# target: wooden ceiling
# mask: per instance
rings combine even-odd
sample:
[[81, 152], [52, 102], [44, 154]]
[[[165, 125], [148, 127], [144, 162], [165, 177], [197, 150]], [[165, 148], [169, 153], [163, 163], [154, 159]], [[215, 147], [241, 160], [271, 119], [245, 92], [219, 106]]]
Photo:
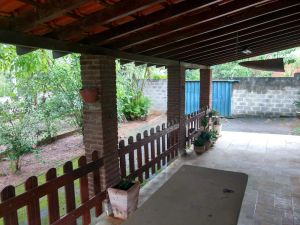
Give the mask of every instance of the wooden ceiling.
[[[300, 0], [294, 0], [143, 0], [0, 0], [0, 42], [20, 45], [19, 52], [24, 53], [31, 51], [37, 48], [47, 48], [64, 52], [103, 53], [126, 59], [140, 61], [150, 61], [164, 64], [174, 61], [181, 61], [193, 64], [214, 65], [295, 47], [300, 45]], [[252, 53], [247, 55], [241, 52], [245, 48], [250, 49]]]

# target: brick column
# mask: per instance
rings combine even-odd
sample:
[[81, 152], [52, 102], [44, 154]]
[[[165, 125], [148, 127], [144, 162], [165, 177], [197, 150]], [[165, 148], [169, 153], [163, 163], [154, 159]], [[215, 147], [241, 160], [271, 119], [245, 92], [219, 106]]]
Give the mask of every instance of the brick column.
[[104, 158], [104, 167], [100, 170], [101, 178], [101, 185], [102, 190], [117, 183], [120, 179], [119, 168], [119, 163], [117, 151], [118, 137], [117, 115], [116, 92], [116, 83], [115, 60], [114, 58], [106, 56], [94, 55], [82, 55], [80, 60], [81, 68], [81, 72], [83, 88], [92, 87], [98, 87], [98, 101], [94, 103], [84, 103], [83, 114], [83, 140], [85, 148], [85, 152], [88, 160], [91, 160], [91, 153], [95, 150], [99, 152], [99, 156]]
[[211, 69], [200, 69], [200, 108], [206, 107], [207, 106], [210, 108], [212, 108], [212, 74]]
[[179, 121], [179, 149], [183, 155], [185, 152], [185, 97], [185, 68], [179, 64], [177, 65], [173, 65], [168, 67], [168, 91], [167, 108], [168, 106], [167, 112], [167, 116], [168, 122], [175, 119]]

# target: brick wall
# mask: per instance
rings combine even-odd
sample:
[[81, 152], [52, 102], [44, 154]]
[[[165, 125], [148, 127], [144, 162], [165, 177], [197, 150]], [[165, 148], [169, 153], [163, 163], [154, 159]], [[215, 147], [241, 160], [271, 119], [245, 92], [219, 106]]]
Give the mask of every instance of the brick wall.
[[172, 120], [177, 120], [179, 123], [179, 149], [183, 154], [185, 151], [185, 96], [185, 68], [179, 64], [180, 65], [168, 66], [168, 78], [167, 80], [168, 84], [167, 94], [168, 92], [167, 111], [167, 116], [168, 122]]
[[295, 116], [296, 108], [293, 103], [296, 99], [300, 99], [300, 77], [299, 75], [292, 78], [235, 78], [240, 82], [234, 84], [233, 88], [232, 101], [232, 116], [264, 116], [268, 117], [289, 116]]
[[146, 96], [150, 99], [151, 103], [150, 111], [153, 112], [159, 112], [163, 113], [167, 112], [167, 87], [168, 87], [166, 78], [162, 80], [148, 80], [145, 84], [143, 92], [145, 96]]
[[117, 121], [116, 98], [116, 84], [115, 63], [115, 59], [107, 56], [82, 55], [80, 59], [83, 88], [94, 87], [98, 88], [99, 100], [95, 103], [84, 104], [83, 115], [83, 139], [87, 158], [91, 160], [91, 153], [95, 150], [99, 152], [99, 157], [105, 157], [104, 166], [101, 170], [101, 175], [102, 189], [115, 184], [120, 180], [119, 171], [119, 162], [117, 152], [118, 132]]

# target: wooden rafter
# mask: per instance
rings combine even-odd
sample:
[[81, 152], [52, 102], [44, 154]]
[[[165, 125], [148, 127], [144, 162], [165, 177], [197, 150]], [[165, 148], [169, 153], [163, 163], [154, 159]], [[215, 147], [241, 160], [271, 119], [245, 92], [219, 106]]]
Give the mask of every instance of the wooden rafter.
[[191, 0], [187, 1], [184, 1], [177, 4], [170, 5], [164, 9], [149, 15], [138, 18], [135, 20], [116, 27], [104, 32], [89, 37], [83, 42], [92, 43], [96, 43], [102, 45], [110, 42], [111, 41], [129, 34], [136, 32], [140, 30], [161, 22], [172, 19], [179, 16], [204, 8], [222, 1], [220, 0], [214, 0], [216, 1], [206, 0], [202, 1], [196, 0]]
[[238, 43], [236, 37], [232, 39], [221, 41], [218, 43], [210, 45], [205, 45], [201, 48], [196, 49], [187, 53], [178, 54], [176, 55], [170, 56], [170, 58], [184, 59], [193, 58], [201, 56], [208, 54], [212, 52], [218, 52], [218, 53], [224, 49], [236, 48], [234, 47], [238, 46], [243, 47], [249, 47], [254, 44], [261, 41], [265, 41], [269, 38], [273, 38], [288, 35], [294, 33], [294, 32], [299, 30], [300, 26], [299, 21], [300, 23], [300, 17], [298, 20], [288, 26], [287, 24], [281, 24], [280, 26], [271, 28], [273, 31], [269, 32], [262, 31], [258, 32], [254, 32], [251, 34], [244, 36], [239, 36], [239, 38]]
[[[281, 10], [290, 8], [292, 10], [300, 5], [299, 0], [292, 0], [288, 1], [278, 1], [271, 4], [266, 7], [250, 8], [246, 10], [242, 13], [237, 16], [233, 17], [225, 17], [211, 21], [207, 23], [198, 25], [180, 32], [176, 32], [171, 35], [167, 35], [162, 38], [157, 38], [148, 42], [134, 46], [126, 50], [133, 52], [144, 53], [148, 54], [152, 50], [161, 48], [165, 46], [175, 45], [180, 46], [181, 44], [188, 43], [195, 43], [195, 40], [192, 42], [189, 40], [205, 35], [210, 36], [209, 32], [213, 32], [224, 34], [228, 34], [230, 30], [232, 33], [237, 31], [235, 30], [242, 30], [252, 26], [258, 25], [267, 22], [269, 16], [273, 18], [277, 16], [276, 13], [280, 13]], [[264, 15], [269, 15], [263, 20], [257, 17]], [[234, 28], [232, 29], [229, 27], [234, 26], [240, 28], [238, 29]], [[286, 13], [285, 16], [289, 16]], [[228, 32], [225, 30], [229, 30]]]
[[56, 31], [51, 34], [52, 37], [57, 37], [60, 39], [68, 39], [68, 37], [75, 35], [79, 36], [84, 36], [85, 32], [84, 32], [87, 27], [93, 25], [97, 24], [99, 26], [107, 23], [114, 22], [113, 21], [132, 14], [142, 10], [156, 3], [160, 3], [166, 0], [124, 0], [118, 3], [117, 3], [112, 7], [103, 9], [99, 12], [92, 13], [92, 14], [85, 17], [68, 26], [63, 27]]
[[291, 37], [270, 42], [271, 43], [264, 43], [251, 48], [252, 54], [248, 55], [242, 53], [235, 50], [232, 50], [219, 55], [216, 55], [212, 57], [206, 57], [201, 59], [195, 60], [195, 63], [205, 63], [205, 65], [213, 65], [220, 64], [237, 60], [242, 59], [258, 56], [260, 55], [278, 51], [286, 49], [300, 46], [300, 42], [299, 33], [298, 35]]
[[[15, 18], [7, 23], [8, 27], [5, 28], [9, 29], [11, 29], [19, 31], [27, 31], [43, 23], [54, 19], [72, 10], [77, 8], [81, 5], [87, 1], [85, 0], [68, 0], [64, 1], [59, 1], [59, 4], [52, 3], [42, 4], [39, 5], [35, 4], [31, 1], [30, 2], [36, 6], [37, 6], [34, 11], [31, 11]], [[5, 27], [1, 26], [2, 30]]]
[[261, 49], [260, 51], [256, 51], [256, 52], [250, 55], [245, 55], [240, 53], [230, 57], [231, 56], [227, 56], [221, 57], [217, 59], [208, 60], [198, 61], [194, 63], [200, 63], [209, 66], [226, 63], [238, 60], [246, 59], [251, 57], [255, 57], [261, 55], [272, 53], [287, 49], [292, 48], [299, 47], [300, 45], [300, 40], [295, 40], [295, 41], [279, 45], [277, 43], [275, 46], [271, 46], [267, 48]]
[[246, 48], [250, 48], [250, 49], [254, 48], [268, 44], [270, 44], [274, 42], [280, 42], [289, 38], [296, 38], [299, 36], [300, 32], [300, 25], [297, 25], [299, 26], [291, 30], [284, 33], [278, 32], [278, 34], [275, 33], [267, 36], [268, 37], [262, 38], [257, 38], [253, 40], [244, 42], [241, 44], [243, 45], [234, 43], [230, 46], [225, 46], [218, 49], [205, 52], [201, 52], [200, 54], [193, 56], [189, 56], [178, 58], [177, 59], [189, 61], [194, 61], [211, 58], [215, 57], [219, 57], [221, 55], [225, 52], [239, 52], [243, 49]]
[[[283, 30], [290, 27], [294, 26], [300, 19], [300, 7], [299, 12], [293, 15], [287, 14], [290, 16], [283, 18], [277, 16], [275, 20], [268, 21], [263, 24], [259, 24], [255, 26], [251, 26], [243, 30], [235, 30], [232, 32], [226, 33], [226, 29], [222, 29], [223, 33], [219, 36], [215, 32], [210, 33], [210, 35], [216, 34], [215, 36], [204, 35], [207, 39], [200, 38], [194, 42], [187, 45], [188, 46], [182, 45], [175, 46], [169, 49], [160, 50], [163, 52], [156, 52], [156, 54], [148, 54], [150, 55], [162, 57], [172, 57], [186, 54], [190, 53], [192, 54], [197, 52], [198, 53], [204, 49], [208, 48], [212, 48], [216, 45], [233, 40], [236, 40], [237, 34], [238, 34], [240, 40], [253, 37], [271, 33], [278, 30]], [[230, 31], [234, 29], [229, 28]]]
[[111, 46], [115, 48], [119, 48], [124, 50], [129, 48], [134, 45], [141, 44], [154, 39], [158, 37], [163, 37], [168, 34], [170, 35], [176, 32], [184, 32], [187, 28], [193, 29], [197, 25], [203, 25], [208, 22], [216, 20], [238, 12], [255, 6], [265, 2], [270, 1], [271, 0], [244, 0], [237, 2], [231, 2], [227, 4], [216, 7], [207, 12], [185, 17], [175, 22], [174, 21], [163, 23], [158, 26], [154, 27], [148, 31], [139, 32], [132, 35], [126, 36], [126, 39], [124, 38], [113, 44]]

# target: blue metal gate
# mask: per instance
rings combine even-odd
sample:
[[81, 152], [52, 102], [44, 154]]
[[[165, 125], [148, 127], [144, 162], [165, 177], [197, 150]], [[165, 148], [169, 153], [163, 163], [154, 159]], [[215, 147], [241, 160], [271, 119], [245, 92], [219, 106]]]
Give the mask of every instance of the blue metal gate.
[[[213, 81], [212, 90], [212, 104], [213, 109], [217, 111], [223, 116], [227, 117], [231, 116], [231, 105], [232, 89], [232, 85], [234, 81]], [[189, 114], [198, 110], [199, 110], [200, 104], [200, 82], [198, 81], [188, 81], [186, 82], [185, 93], [186, 98], [185, 103], [185, 114]]]

